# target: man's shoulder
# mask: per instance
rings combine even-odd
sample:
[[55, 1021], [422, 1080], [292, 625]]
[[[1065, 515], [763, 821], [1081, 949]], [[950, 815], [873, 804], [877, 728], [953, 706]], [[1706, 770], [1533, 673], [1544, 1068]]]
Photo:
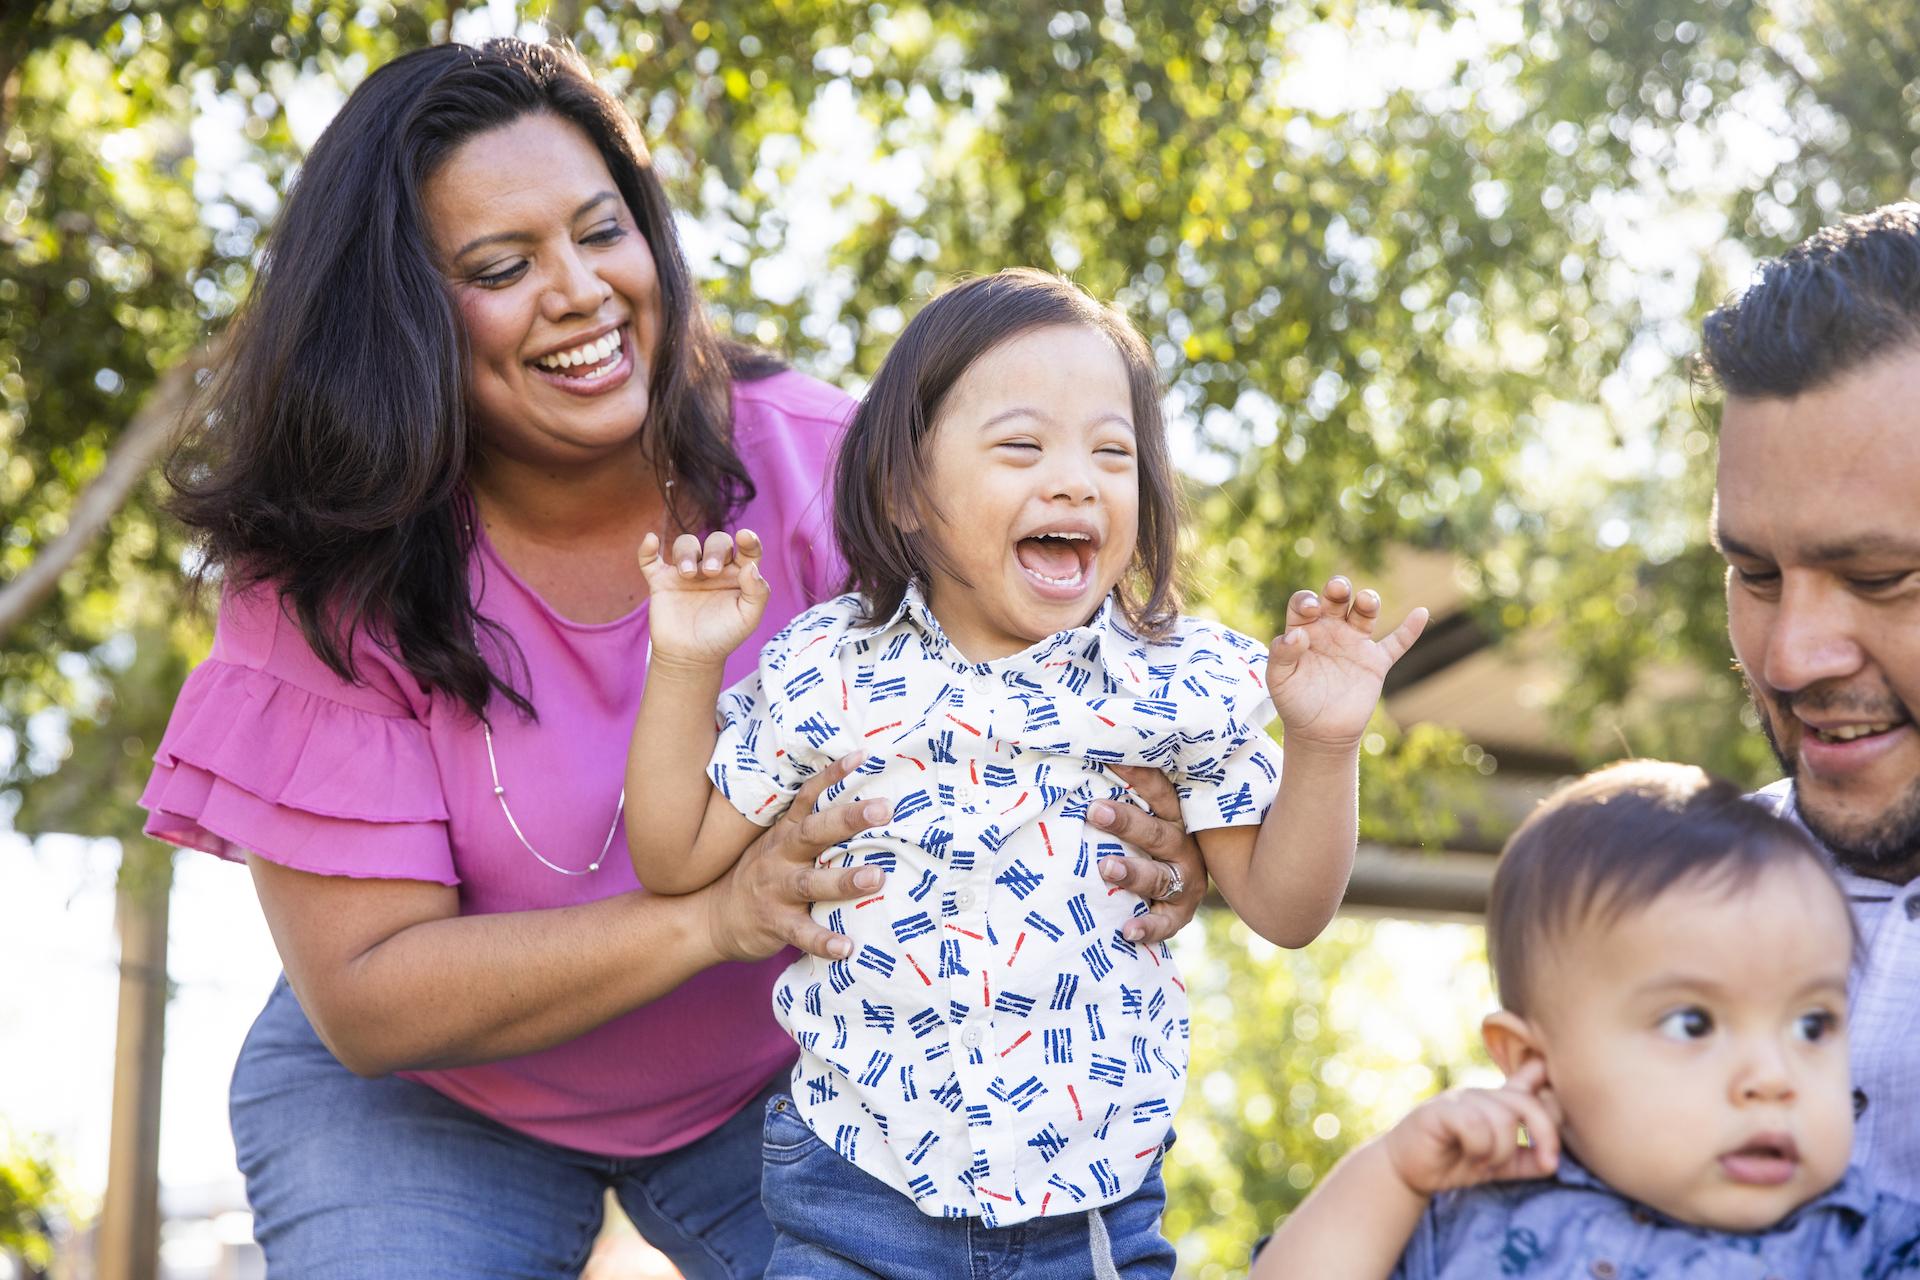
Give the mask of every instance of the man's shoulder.
[[1748, 800], [1763, 807], [1778, 817], [1791, 818], [1795, 816], [1793, 779], [1784, 778], [1747, 795]]

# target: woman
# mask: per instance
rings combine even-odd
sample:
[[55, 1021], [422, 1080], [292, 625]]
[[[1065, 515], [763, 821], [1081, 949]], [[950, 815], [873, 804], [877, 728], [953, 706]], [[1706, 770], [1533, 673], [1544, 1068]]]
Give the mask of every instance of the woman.
[[[719, 339], [706, 324], [632, 121], [568, 51], [503, 41], [416, 51], [368, 77], [314, 148], [286, 205], [210, 406], [206, 440], [173, 467], [179, 509], [226, 580], [215, 650], [184, 687], [145, 796], [152, 835], [247, 862], [287, 972], [242, 1050], [231, 1092], [235, 1141], [271, 1274], [306, 1277], [566, 1276], [580, 1270], [611, 1187], [644, 1233], [692, 1278], [759, 1276], [772, 1238], [758, 1202], [760, 1097], [781, 1082], [794, 1051], [771, 1019], [767, 995], [789, 944], [829, 956], [845, 941], [813, 924], [805, 906], [880, 890], [878, 871], [824, 872], [813, 859], [885, 813], [850, 803], [811, 812], [826, 776], [716, 885], [680, 898], [640, 892], [619, 838], [623, 750], [646, 671], [647, 607], [634, 549], [649, 531], [674, 539], [748, 523], [775, 544], [766, 632], [839, 583], [820, 490], [829, 443], [850, 405], [840, 394]], [[1194, 846], [1168, 821], [1118, 805], [1094, 818], [1122, 839], [1178, 863], [1188, 886], [1144, 921], [1157, 938], [1189, 920], [1203, 886]], [[1159, 862], [1111, 858], [1102, 873], [1143, 895], [1180, 882]], [[1158, 814], [1177, 816], [1170, 788], [1153, 774], [1138, 783]]]

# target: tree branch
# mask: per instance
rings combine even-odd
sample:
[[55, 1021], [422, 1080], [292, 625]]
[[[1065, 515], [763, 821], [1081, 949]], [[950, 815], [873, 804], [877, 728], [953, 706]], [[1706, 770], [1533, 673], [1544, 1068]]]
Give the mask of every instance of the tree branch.
[[212, 347], [201, 347], [167, 370], [153, 387], [110, 452], [100, 472], [74, 503], [66, 531], [47, 545], [22, 573], [0, 588], [0, 641], [54, 592], [60, 575], [86, 550], [126, 502], [133, 489], [180, 437], [199, 374], [215, 358]]

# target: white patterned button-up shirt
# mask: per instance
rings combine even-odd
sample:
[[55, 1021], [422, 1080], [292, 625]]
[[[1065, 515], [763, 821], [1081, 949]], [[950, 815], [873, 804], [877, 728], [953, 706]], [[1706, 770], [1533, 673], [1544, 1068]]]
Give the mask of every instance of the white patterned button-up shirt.
[[841, 790], [893, 801], [893, 818], [826, 855], [830, 866], [879, 865], [889, 873], [884, 891], [867, 900], [815, 907], [815, 916], [854, 944], [846, 962], [802, 957], [774, 989], [776, 1014], [801, 1047], [792, 1087], [801, 1116], [844, 1157], [936, 1216], [975, 1216], [994, 1226], [1115, 1203], [1138, 1188], [1167, 1137], [1188, 1066], [1186, 993], [1165, 946], [1129, 943], [1119, 927], [1148, 904], [1100, 879], [1095, 861], [1124, 847], [1083, 820], [1090, 802], [1129, 795], [1107, 764], [1154, 765], [1174, 779], [1189, 830], [1259, 823], [1277, 791], [1279, 752], [1261, 729], [1272, 717], [1264, 646], [1209, 622], [1186, 618], [1161, 642], [1135, 636], [1108, 601], [1091, 622], [995, 663], [970, 663], [951, 645], [916, 590], [892, 617], [876, 626], [859, 626], [859, 598], [847, 595], [805, 612], [763, 650], [758, 673], [724, 695], [711, 779], [744, 815], [769, 824], [813, 772], [858, 749], [868, 757]]
[[[1853, 1163], [1864, 1169], [1875, 1188], [1911, 1200], [1920, 1200], [1920, 881], [1899, 885], [1859, 875], [1837, 866], [1835, 870], [1852, 906], [1861, 941], [1850, 979], [1849, 1037], [1856, 1123]], [[1781, 781], [1752, 797], [1782, 816], [1801, 823], [1791, 781]]]

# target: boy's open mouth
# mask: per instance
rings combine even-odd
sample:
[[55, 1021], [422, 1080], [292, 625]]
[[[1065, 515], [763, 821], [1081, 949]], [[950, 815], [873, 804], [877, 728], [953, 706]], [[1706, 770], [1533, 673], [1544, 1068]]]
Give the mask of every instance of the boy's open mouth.
[[1734, 1182], [1751, 1185], [1770, 1186], [1782, 1184], [1791, 1179], [1799, 1165], [1800, 1157], [1795, 1140], [1790, 1135], [1769, 1133], [1757, 1136], [1736, 1150], [1723, 1154], [1719, 1159], [1724, 1172]]
[[1022, 538], [1016, 542], [1016, 559], [1026, 573], [1042, 587], [1057, 591], [1078, 593], [1086, 584], [1099, 544], [1098, 536], [1089, 528], [1050, 528]]

